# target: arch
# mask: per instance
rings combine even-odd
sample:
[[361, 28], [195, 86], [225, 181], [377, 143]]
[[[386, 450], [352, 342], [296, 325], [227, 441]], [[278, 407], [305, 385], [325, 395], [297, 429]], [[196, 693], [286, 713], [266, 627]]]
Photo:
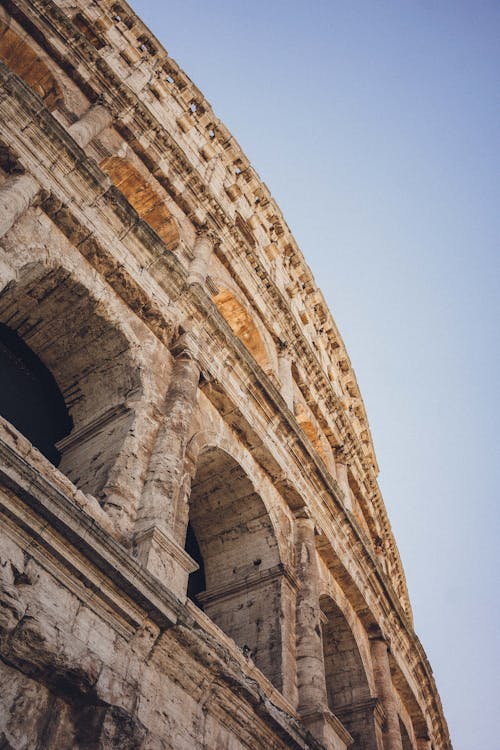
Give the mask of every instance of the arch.
[[366, 499], [366, 493], [361, 490], [358, 482], [349, 468], [348, 473], [348, 480], [353, 502], [353, 513], [357, 520], [360, 526], [364, 531], [370, 544], [377, 555], [382, 566], [386, 569], [387, 565], [383, 540], [379, 534], [377, 527], [373, 509], [370, 502]]
[[311, 421], [304, 407], [300, 402], [295, 402], [295, 416], [298, 423], [325, 464], [327, 463], [327, 459], [325, 449], [320, 434]]
[[[257, 465], [251, 450], [246, 448], [236, 439], [234, 434], [226, 424], [220, 424], [217, 430], [210, 429], [202, 429], [195, 432], [191, 437], [186, 447], [185, 467], [193, 482], [196, 474], [198, 462], [204, 452], [213, 449], [218, 449], [238, 464], [246, 475], [252, 477], [251, 481], [256, 493], [260, 496], [272, 525], [273, 531], [277, 541], [279, 558], [282, 563], [293, 566], [293, 556], [290, 551], [289, 537], [282, 533], [282, 518], [277, 511], [276, 503], [270, 501], [270, 494], [275, 488], [277, 493], [281, 493], [281, 487], [279, 482], [270, 486], [270, 480]], [[291, 492], [291, 484], [286, 479], [286, 488]], [[304, 501], [300, 501], [301, 508]]]
[[191, 488], [188, 531], [186, 539], [186, 551], [199, 563], [200, 571], [191, 575], [187, 593], [225, 633], [232, 638], [245, 654], [251, 656], [260, 670], [281, 690], [283, 682], [282, 664], [285, 639], [282, 632], [283, 624], [280, 616], [284, 581], [277, 538], [264, 502], [240, 463], [227, 452], [216, 446], [205, 446], [198, 458], [196, 472]]
[[73, 424], [68, 412], [62, 395], [53, 376], [40, 360], [18, 335], [15, 331], [0, 322], [0, 415], [12, 424], [55, 465], [59, 464], [60, 454], [55, 444], [68, 435], [72, 428]]
[[101, 169], [110, 177], [114, 184], [125, 196], [129, 202], [137, 212], [140, 218], [147, 222], [164, 242], [169, 250], [175, 249], [180, 241], [179, 232], [177, 224], [166, 205], [164, 200], [131, 163], [123, 158], [114, 156], [105, 158], [100, 164]]
[[260, 366], [266, 371], [270, 369], [270, 362], [263, 339], [254, 321], [246, 309], [230, 290], [223, 288], [212, 299], [221, 314], [229, 325], [235, 336], [239, 338]]
[[427, 737], [428, 731], [426, 716], [414, 692], [413, 681], [404, 671], [396, 658], [394, 651], [390, 650], [389, 655], [390, 671], [398, 702], [398, 712], [401, 720], [405, 727], [410, 738], [421, 737]]
[[54, 109], [63, 98], [62, 91], [54, 76], [48, 67], [35, 50], [8, 26], [4, 21], [0, 18], [0, 59], [29, 86], [36, 94], [42, 98], [49, 109]]
[[414, 750], [413, 744], [410, 738], [409, 734], [403, 721], [399, 717], [399, 723], [403, 750]]
[[342, 722], [354, 738], [353, 750], [377, 750], [377, 729], [374, 711], [376, 703], [372, 698], [367, 675], [361, 654], [354, 634], [344, 614], [331, 597], [323, 595], [320, 599], [320, 606], [322, 614], [322, 630], [323, 650], [328, 703], [330, 709]]
[[123, 333], [105, 316], [105, 312], [83, 284], [79, 282], [65, 269], [59, 266], [46, 266], [41, 262], [21, 267], [16, 281], [9, 282], [0, 293], [0, 323], [5, 324], [24, 348], [29, 350], [57, 386], [73, 424], [72, 430], [55, 444], [61, 455], [59, 469], [84, 492], [104, 498], [106, 483], [133, 421], [134, 413], [125, 403], [131, 394], [140, 392], [141, 384], [138, 370], [129, 353], [129, 343]]
[[320, 598], [320, 605], [323, 615], [323, 645], [325, 661], [325, 669], [329, 706], [333, 712], [340, 708], [358, 703], [370, 698], [370, 692], [368, 682], [363, 664], [357, 644], [351, 629], [343, 613], [331, 598], [324, 596]]

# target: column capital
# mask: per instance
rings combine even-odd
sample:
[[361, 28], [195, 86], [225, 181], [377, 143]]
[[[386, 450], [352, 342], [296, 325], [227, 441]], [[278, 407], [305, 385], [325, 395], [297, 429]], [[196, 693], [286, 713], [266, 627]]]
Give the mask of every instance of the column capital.
[[344, 442], [343, 444], [339, 444], [334, 447], [334, 455], [336, 463], [341, 463], [349, 465], [352, 459], [352, 453], [350, 449], [349, 449]]
[[310, 510], [307, 507], [303, 506], [294, 511], [294, 517], [296, 521], [308, 521], [313, 523], [313, 527], [315, 523]]
[[384, 633], [379, 625], [374, 625], [369, 628], [368, 633], [368, 639], [371, 641], [377, 641], [384, 642], [387, 646], [388, 650], [390, 645], [390, 641], [388, 637]]
[[220, 238], [218, 232], [208, 225], [204, 225], [196, 228], [196, 235], [197, 239], [206, 239], [210, 241], [214, 246], [220, 244]]
[[173, 340], [170, 346], [170, 352], [175, 359], [178, 360], [185, 359], [195, 361], [198, 365], [199, 351], [199, 346], [197, 341], [192, 333], [188, 331], [184, 331], [176, 336]]

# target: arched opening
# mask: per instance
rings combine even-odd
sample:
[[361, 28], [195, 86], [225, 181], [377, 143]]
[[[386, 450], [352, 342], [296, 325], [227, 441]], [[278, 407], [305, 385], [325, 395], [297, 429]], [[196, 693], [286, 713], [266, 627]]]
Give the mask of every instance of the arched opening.
[[[140, 384], [137, 367], [130, 361], [128, 340], [104, 315], [104, 310], [84, 286], [62, 268], [49, 268], [39, 263], [21, 269], [17, 283], [10, 283], [0, 292], [0, 321], [3, 325], [2, 360], [4, 373], [18, 376], [15, 394], [16, 405], [2, 407], [1, 413], [55, 464], [60, 457], [59, 468], [81, 490], [104, 500], [106, 483], [133, 422], [134, 414], [125, 404], [127, 396], [139, 390]], [[25, 408], [20, 398], [31, 383], [36, 390], [38, 403], [33, 406], [31, 416], [36, 422], [35, 426], [15, 411]]]
[[209, 447], [199, 458], [190, 498], [190, 522], [186, 542], [186, 551], [200, 564], [200, 570], [190, 576], [187, 595], [248, 655], [252, 657], [258, 667], [278, 688], [282, 687], [282, 639], [280, 615], [283, 578], [276, 538], [266, 507], [241, 466], [223, 450]]
[[203, 609], [203, 602], [199, 599], [199, 595], [203, 593], [206, 589], [206, 583], [204, 562], [198, 542], [194, 532], [192, 524], [189, 521], [186, 535], [185, 550], [198, 565], [198, 569], [189, 575], [187, 594], [188, 598], [196, 604], [201, 609]]
[[305, 409], [299, 401], [295, 405], [295, 416], [300, 426], [323, 461], [326, 464], [326, 454], [320, 435], [309, 418]]
[[340, 609], [330, 597], [324, 596], [320, 599], [322, 615], [322, 634], [326, 684], [329, 708], [342, 722], [354, 739], [353, 749], [358, 750], [377, 750], [377, 731], [374, 713], [375, 702], [371, 697], [369, 686], [362, 658], [351, 628]]
[[414, 750], [410, 737], [406, 728], [405, 724], [399, 718], [400, 733], [401, 731], [402, 746], [403, 750]]
[[367, 537], [384, 568], [386, 567], [386, 562], [384, 554], [385, 551], [382, 538], [379, 536], [373, 515], [374, 513], [373, 508], [367, 499], [365, 494], [360, 487], [358, 482], [354, 477], [350, 470], [348, 476], [350, 490], [353, 507], [353, 513], [362, 529], [363, 529]]
[[100, 164], [102, 170], [110, 177], [114, 184], [125, 196], [129, 202], [137, 212], [140, 218], [147, 222], [164, 242], [169, 250], [173, 250], [179, 244], [179, 232], [177, 224], [167, 207], [164, 200], [145, 179], [136, 168], [125, 159], [118, 157], [107, 157]]
[[0, 19], [0, 59], [29, 86], [36, 94], [42, 98], [49, 109], [54, 109], [57, 103], [63, 98], [60, 86], [46, 64], [33, 49]]
[[222, 289], [212, 298], [215, 304], [235, 335], [239, 338], [260, 366], [267, 371], [269, 368], [269, 361], [263, 340], [254, 322], [247, 311], [229, 290]]
[[400, 719], [405, 728], [402, 737], [407, 734], [414, 746], [416, 741], [416, 737], [426, 738], [428, 731], [427, 720], [421, 706], [414, 693], [413, 689], [408, 682], [405, 674], [394, 657], [393, 653], [389, 651], [389, 658], [391, 678], [399, 700], [400, 706], [399, 711]]
[[72, 428], [73, 424], [62, 395], [53, 376], [43, 363], [16, 333], [6, 325], [0, 323], [0, 414], [13, 425], [44, 455], [57, 467], [60, 460], [60, 453], [55, 444], [68, 435]]

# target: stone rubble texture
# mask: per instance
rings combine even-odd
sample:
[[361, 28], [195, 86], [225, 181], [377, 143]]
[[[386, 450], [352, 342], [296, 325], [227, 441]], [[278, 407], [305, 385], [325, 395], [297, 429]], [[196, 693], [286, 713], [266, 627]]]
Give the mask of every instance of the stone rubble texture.
[[[202, 749], [449, 750], [451, 743], [431, 669], [414, 629], [404, 574], [376, 479], [378, 468], [362, 399], [341, 336], [276, 203], [233, 138], [195, 86], [127, 5], [103, 0], [1, 0], [0, 15], [0, 322], [16, 332], [54, 377], [72, 420], [72, 431], [56, 444], [62, 456], [57, 468], [12, 424], [0, 418], [0, 746], [6, 750], [49, 749], [191, 750]], [[186, 534], [195, 536], [198, 550], [186, 544]], [[187, 588], [200, 580], [195, 597]]]

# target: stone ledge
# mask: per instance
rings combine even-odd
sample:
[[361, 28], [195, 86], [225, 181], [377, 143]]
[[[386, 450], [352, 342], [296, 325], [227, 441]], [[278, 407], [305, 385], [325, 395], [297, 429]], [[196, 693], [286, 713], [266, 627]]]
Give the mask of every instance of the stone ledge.
[[318, 709], [301, 713], [301, 720], [308, 728], [310, 727], [313, 734], [317, 734], [319, 726], [324, 728], [321, 733], [332, 739], [335, 738], [346, 747], [350, 746], [354, 743], [354, 739], [336, 715], [332, 713], [329, 709]]
[[385, 719], [385, 713], [381, 701], [377, 698], [369, 698], [369, 699], [353, 704], [341, 706], [335, 708], [336, 715], [343, 721], [346, 717], [350, 718], [356, 714], [366, 715], [367, 714], [372, 714], [374, 719], [379, 727], [382, 727]]
[[[0, 485], [11, 491], [0, 495], [0, 511], [21, 531], [22, 535], [60, 559], [68, 573], [98, 592], [105, 605], [112, 608], [118, 618], [127, 620], [134, 630], [143, 625], [143, 617], [132, 605], [137, 605], [160, 629], [171, 629], [181, 643], [186, 642], [193, 653], [215, 671], [217, 678], [242, 699], [291, 748], [298, 750], [324, 750], [324, 746], [313, 738], [302, 723], [296, 719], [286, 700], [280, 696], [256, 667], [248, 663], [226, 636], [221, 637], [218, 629], [201, 613], [204, 623], [194, 622], [192, 606], [183, 606], [166, 587], [131, 557], [130, 553], [93, 519], [78, 507], [50, 478], [50, 469], [57, 473], [56, 469], [47, 464], [47, 476], [35, 469], [0, 434]], [[97, 569], [98, 575], [92, 577], [87, 560]], [[114, 597], [110, 592], [113, 587], [118, 590]], [[120, 629], [113, 621], [112, 626], [120, 633]]]
[[[227, 713], [244, 712], [251, 723], [253, 713], [292, 750], [325, 750], [324, 746], [309, 735], [306, 729], [285, 706], [285, 700], [266, 688], [266, 680], [254, 666], [251, 676], [244, 671], [235, 655], [237, 646], [223, 642], [198, 626], [194, 628], [189, 612], [179, 604], [178, 611], [168, 610], [166, 604], [154, 600], [160, 592], [164, 599], [173, 598], [171, 594], [131, 559], [127, 562], [122, 558], [129, 554], [117, 543], [112, 540], [106, 545], [108, 554], [102, 549], [103, 541], [95, 523], [78, 517], [85, 514], [75, 508], [63, 507], [72, 504], [64, 496], [54, 498], [54, 489], [46, 479], [41, 477], [32, 485], [33, 478], [28, 475], [23, 479], [15, 476], [15, 461], [2, 441], [0, 445], [0, 481], [19, 494], [9, 503], [0, 496], [0, 510], [4, 512], [42, 547], [50, 547], [52, 528], [57, 526], [59, 531], [65, 526], [67, 537], [84, 554], [89, 552], [89, 544], [95, 545], [96, 551], [91, 561], [109, 576], [113, 568], [113, 580], [124, 594], [133, 597], [161, 629], [170, 628], [179, 642], [185, 646], [213, 672], [216, 685], [225, 685], [226, 700], [218, 694], [219, 704], [212, 706], [212, 711], [227, 719]], [[16, 517], [16, 505], [25, 505], [25, 509], [43, 517], [37, 529], [35, 523], [29, 524], [28, 514], [22, 514], [22, 507]], [[88, 583], [82, 566], [81, 570], [70, 571], [79, 577], [84, 585]], [[31, 671], [29, 660], [15, 664], [16, 668]], [[61, 519], [55, 519], [54, 513], [56, 506], [61, 511]], [[41, 495], [46, 489], [47, 495], [46, 502]], [[71, 566], [74, 559], [63, 561]], [[136, 628], [143, 623], [137, 619]], [[129, 578], [124, 581], [128, 568]], [[78, 537], [75, 529], [79, 524]], [[105, 595], [104, 587], [99, 593]], [[118, 614], [123, 615], [123, 608]]]
[[[37, 471], [0, 436], [0, 479], [5, 486], [12, 490], [21, 501], [38, 516], [46, 520], [52, 529], [58, 532], [112, 581], [119, 590], [129, 597], [143, 609], [155, 624], [162, 628], [172, 627], [177, 621], [181, 605], [165, 587], [141, 565], [132, 558], [129, 552], [93, 519], [84, 512], [47, 478]], [[30, 523], [28, 516], [16, 513], [16, 509], [4, 505], [4, 512], [12, 518], [44, 545], [48, 547], [48, 541], [41, 529]], [[75, 571], [78, 577], [85, 579], [86, 574], [83, 569]]]

